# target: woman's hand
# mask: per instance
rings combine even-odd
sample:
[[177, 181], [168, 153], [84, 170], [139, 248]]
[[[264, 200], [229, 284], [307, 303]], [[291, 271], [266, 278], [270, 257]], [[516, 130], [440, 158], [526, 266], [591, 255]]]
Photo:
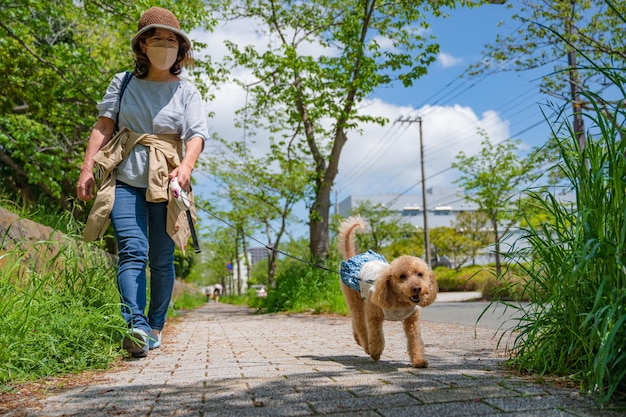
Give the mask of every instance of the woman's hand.
[[170, 172], [168, 176], [170, 180], [177, 178], [179, 184], [182, 189], [189, 192], [190, 187], [190, 183], [191, 173], [193, 169], [186, 165], [181, 163], [181, 165]]
[[85, 201], [89, 201], [94, 197], [94, 193], [95, 183], [93, 174], [91, 171], [83, 170], [81, 169], [77, 185], [77, 196], [80, 200]]
[[178, 167], [168, 174], [170, 179], [177, 178], [180, 186], [183, 190], [189, 191], [191, 184], [190, 180], [192, 172], [203, 146], [204, 140], [200, 137], [193, 137], [186, 144], [185, 156]]
[[94, 196], [95, 186], [95, 182], [93, 174], [94, 161], [94, 157], [99, 150], [111, 139], [115, 124], [114, 120], [107, 117], [101, 116], [94, 125], [88, 142], [83, 163], [80, 170], [79, 178], [77, 184], [77, 197], [83, 201], [90, 201]]

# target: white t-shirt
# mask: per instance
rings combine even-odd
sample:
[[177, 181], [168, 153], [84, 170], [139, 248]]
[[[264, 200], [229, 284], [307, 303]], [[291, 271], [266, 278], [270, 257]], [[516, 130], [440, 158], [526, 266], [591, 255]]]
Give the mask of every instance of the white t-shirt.
[[[181, 80], [169, 82], [158, 82], [139, 79], [133, 76], [128, 84], [121, 101], [121, 109], [118, 109], [118, 99], [121, 86], [125, 73], [117, 73], [110, 84], [102, 100], [97, 106], [99, 115], [116, 120], [119, 112], [119, 128], [127, 127], [135, 132], [154, 134], [179, 134], [183, 143], [194, 137], [201, 137], [205, 142], [209, 137], [206, 116], [200, 94], [195, 86], [187, 80]], [[138, 144], [116, 169], [116, 179], [135, 187], [146, 188], [148, 184], [148, 151], [143, 145]]]

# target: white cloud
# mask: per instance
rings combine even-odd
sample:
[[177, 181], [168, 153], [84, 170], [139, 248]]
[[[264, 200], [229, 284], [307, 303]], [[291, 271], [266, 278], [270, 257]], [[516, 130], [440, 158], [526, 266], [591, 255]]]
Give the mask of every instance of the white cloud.
[[[209, 46], [207, 51], [215, 61], [220, 61], [226, 56], [228, 51], [225, 45], [225, 41], [229, 41], [242, 47], [247, 46], [252, 46], [258, 53], [262, 53], [268, 50], [268, 44], [273, 42], [262, 26], [256, 21], [252, 19], [240, 19], [226, 22], [219, 26], [212, 32], [203, 31], [197, 30], [190, 33], [190, 38], [205, 43]], [[339, 53], [334, 47], [325, 47], [318, 43], [307, 40], [298, 44], [298, 53], [305, 55], [309, 55], [313, 57], [326, 56], [335, 56]], [[294, 36], [293, 31], [285, 30], [284, 35], [290, 39]]]
[[444, 68], [448, 68], [456, 66], [463, 64], [463, 60], [460, 58], [455, 57], [452, 55], [444, 52], [440, 52], [437, 57], [437, 62], [440, 66]]
[[373, 38], [373, 42], [374, 40], [378, 45], [379, 49], [383, 51], [394, 51], [395, 49], [393, 42], [393, 40], [388, 37], [384, 37], [379, 35]]
[[453, 186], [452, 181], [458, 177], [458, 173], [450, 168], [460, 150], [471, 156], [479, 151], [482, 138], [477, 132], [479, 128], [485, 130], [492, 141], [497, 142], [509, 138], [509, 126], [507, 121], [501, 120], [495, 112], [487, 112], [480, 116], [476, 115], [471, 108], [458, 106], [426, 106], [417, 110], [397, 106], [374, 99], [368, 108], [368, 112], [386, 117], [392, 122], [385, 126], [367, 126], [360, 137], [354, 134], [350, 135], [348, 141], [343, 150], [336, 184], [339, 191], [340, 200], [352, 194], [368, 194], [401, 193], [412, 187], [410, 194], [421, 193], [420, 143], [418, 123], [392, 123], [402, 117], [405, 121], [409, 114], [414, 121], [417, 114], [422, 117], [422, 138], [424, 149], [424, 155], [426, 186]]
[[215, 28], [213, 32], [196, 30], [190, 33], [190, 38], [197, 41], [207, 44], [207, 51], [215, 61], [220, 61], [226, 56], [228, 51], [225, 45], [225, 41], [229, 41], [239, 45], [252, 45], [257, 50], [261, 52], [267, 49], [267, 38], [262, 36], [259, 32], [259, 26], [251, 19], [249, 20], [237, 20], [231, 21]]

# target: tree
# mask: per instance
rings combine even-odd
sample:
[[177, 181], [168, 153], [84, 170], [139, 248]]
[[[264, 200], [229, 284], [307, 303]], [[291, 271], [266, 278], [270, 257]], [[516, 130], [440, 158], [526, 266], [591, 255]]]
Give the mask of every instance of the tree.
[[490, 243], [494, 241], [492, 234], [489, 229], [489, 219], [486, 213], [478, 211], [465, 211], [458, 214], [452, 226], [456, 231], [468, 237], [473, 242], [470, 249], [471, 253], [472, 264], [476, 265], [476, 258], [479, 250], [485, 247]]
[[[470, 1], [399, 1], [383, 2], [375, 0], [314, 0], [308, 1], [244, 0], [237, 2], [214, 0], [208, 2], [222, 19], [246, 18], [258, 24], [260, 35], [268, 39], [267, 49], [263, 51], [229, 42], [230, 60], [234, 66], [245, 69], [255, 77], [255, 81], [244, 85], [251, 97], [248, 115], [252, 127], [267, 130], [278, 137], [269, 138], [279, 145], [290, 143], [299, 156], [310, 160], [313, 171], [312, 193], [308, 203], [311, 258], [322, 260], [328, 255], [330, 195], [338, 170], [341, 153], [349, 135], [356, 135], [365, 123], [385, 124], [384, 118], [365, 114], [358, 107], [375, 89], [399, 82], [406, 86], [425, 74], [429, 65], [434, 62], [439, 49], [431, 36], [427, 35], [428, 20], [442, 15], [444, 9], [474, 3]], [[312, 45], [322, 46], [315, 54], [305, 49]]]
[[[152, 5], [152, 1], [118, 2], [55, 0], [30, 0], [32, 1], [4, 2], [0, 7], [0, 72], [3, 82], [0, 97], [0, 189], [15, 196], [19, 194], [25, 203], [41, 202], [51, 209], [71, 210], [78, 173], [89, 133], [96, 117], [96, 105], [115, 73], [132, 68], [133, 64], [128, 38], [136, 31], [139, 14]], [[178, 14], [185, 31], [197, 27], [209, 27], [214, 22], [206, 17], [202, 0], [189, 0], [182, 5], [170, 0], [161, 4]], [[210, 68], [205, 61], [199, 61], [196, 70], [211, 76]], [[77, 211], [75, 216], [84, 218], [87, 211]], [[188, 76], [195, 77], [197, 73], [189, 72]]]
[[534, 162], [531, 158], [523, 159], [515, 155], [520, 141], [509, 140], [495, 145], [485, 136], [482, 141], [480, 154], [468, 156], [463, 152], [459, 153], [452, 167], [460, 171], [461, 175], [455, 182], [461, 184], [465, 194], [465, 199], [478, 204], [480, 212], [485, 213], [489, 219], [495, 248], [496, 270], [497, 276], [501, 275], [501, 253], [500, 244], [503, 237], [509, 232], [510, 228], [521, 220], [522, 216], [519, 201], [521, 188], [525, 185], [532, 173]]
[[195, 262], [192, 270], [189, 276], [190, 280], [201, 283], [205, 285], [218, 283], [229, 289], [233, 289], [232, 282], [230, 281], [232, 271], [228, 270], [227, 265], [235, 259], [235, 249], [234, 244], [236, 235], [231, 228], [217, 225], [211, 226], [207, 224], [203, 226], [208, 230], [204, 234], [212, 237], [209, 239], [202, 239], [202, 252], [200, 256], [200, 262]]
[[[211, 171], [224, 185], [225, 191], [221, 194], [230, 205], [227, 217], [236, 225], [243, 244], [243, 252], [246, 253], [246, 237], [255, 230], [262, 229], [267, 239], [266, 247], [270, 248], [268, 267], [268, 285], [273, 285], [279, 248], [282, 239], [287, 231], [287, 225], [295, 204], [302, 200], [308, 184], [310, 171], [306, 166], [306, 161], [290, 157], [290, 153], [282, 154], [276, 146], [272, 146], [269, 153], [258, 157], [253, 156], [249, 148], [240, 142], [224, 143], [234, 157], [227, 158], [223, 155], [217, 155], [211, 158], [209, 163]], [[259, 225], [254, 228], [252, 224]]]
[[543, 92], [572, 104], [574, 119], [573, 128], [578, 136], [580, 147], [584, 147], [584, 129], [581, 111], [586, 106], [581, 97], [581, 91], [592, 92], [604, 91], [608, 88], [607, 81], [611, 82], [590, 62], [602, 63], [610, 68], [625, 68], [626, 62], [624, 20], [626, 13], [626, 3], [622, 1], [597, 0], [577, 1], [522, 0], [517, 2], [508, 2], [509, 7], [519, 6], [519, 11], [512, 18], [522, 23], [516, 31], [507, 36], [499, 35], [494, 43], [487, 46], [487, 58], [473, 66], [469, 73], [474, 74], [495, 71], [523, 71], [551, 65], [552, 69], [543, 79], [541, 86]]
[[451, 260], [452, 264], [456, 271], [472, 257], [472, 253], [476, 250], [477, 243], [468, 236], [460, 232], [456, 228], [445, 226], [431, 228], [430, 235], [432, 244], [435, 253], [439, 256], [446, 256]]
[[415, 226], [407, 222], [401, 222], [398, 226], [398, 233], [390, 244], [383, 249], [383, 253], [390, 260], [400, 256], [408, 254], [424, 258], [424, 236], [423, 229]]

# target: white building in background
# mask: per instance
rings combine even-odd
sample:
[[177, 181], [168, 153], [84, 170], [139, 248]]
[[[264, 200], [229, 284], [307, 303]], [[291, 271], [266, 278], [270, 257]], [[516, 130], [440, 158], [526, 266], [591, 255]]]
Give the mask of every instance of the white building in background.
[[[422, 195], [378, 194], [376, 195], [351, 195], [339, 203], [337, 213], [343, 217], [347, 217], [354, 208], [367, 201], [374, 205], [381, 204], [413, 225], [420, 228], [424, 228], [424, 217]], [[427, 189], [426, 198], [428, 228], [450, 226], [460, 212], [475, 211], [479, 208], [475, 203], [467, 202], [463, 197], [460, 189], [453, 187], [434, 187]]]
[[[422, 195], [416, 194], [411, 195], [389, 194], [378, 194], [374, 195], [352, 195], [337, 204], [337, 212], [341, 217], [346, 217], [352, 214], [352, 210], [364, 202], [368, 202], [373, 205], [382, 205], [411, 224], [422, 229], [424, 228], [424, 212]], [[427, 221], [429, 229], [446, 226], [450, 228], [460, 212], [474, 212], [478, 210], [478, 205], [464, 199], [461, 189], [453, 187], [434, 187], [427, 189], [426, 193]], [[502, 251], [506, 251], [513, 243], [518, 247], [523, 246], [519, 240], [521, 233], [520, 229], [512, 228], [500, 243]], [[475, 261], [479, 264], [485, 264], [495, 262], [492, 246], [484, 248], [480, 257]], [[576, 200], [573, 192], [555, 195], [562, 203], [571, 205]]]

